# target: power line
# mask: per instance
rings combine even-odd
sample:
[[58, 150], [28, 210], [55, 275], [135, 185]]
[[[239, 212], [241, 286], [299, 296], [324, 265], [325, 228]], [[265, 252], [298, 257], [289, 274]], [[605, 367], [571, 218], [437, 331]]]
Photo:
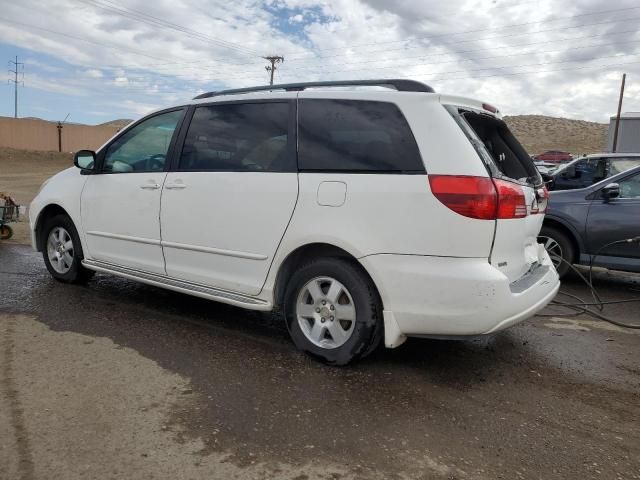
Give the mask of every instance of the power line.
[[214, 44], [221, 47], [234, 50], [248, 56], [258, 56], [257, 52], [237, 44], [218, 39], [180, 25], [159, 18], [141, 11], [121, 6], [109, 0], [75, 0], [127, 18], [139, 21], [146, 24], [176, 31], [198, 40]]
[[[524, 75], [533, 75], [547, 73], [582, 70], [605, 70], [609, 71], [611, 68], [616, 67], [640, 64], [640, 61], [627, 62], [613, 63], [601, 65], [590, 65], [579, 67], [574, 66], [566, 68], [541, 70], [535, 70], [519, 72], [512, 72], [483, 75], [474, 75], [473, 77], [465, 76], [461, 76], [449, 78], [445, 77], [439, 78], [432, 78], [428, 81], [450, 81], [462, 79], [469, 80], [475, 80], [483, 78]], [[171, 94], [184, 94], [184, 91], [166, 91], [161, 93], [166, 95]], [[126, 94], [126, 92], [118, 92], [122, 95]], [[159, 91], [156, 95], [160, 94]], [[119, 94], [113, 94], [117, 96]]]
[[[490, 13], [491, 10], [498, 8], [503, 11], [507, 8], [511, 8], [523, 5], [529, 5], [533, 3], [539, 4], [541, 0], [533, 0], [529, 1], [514, 3], [510, 1], [505, 4], [505, 3], [494, 1], [492, 5], [473, 5], [473, 11], [476, 12], [480, 10], [484, 13]], [[457, 21], [462, 17], [464, 17], [466, 12], [461, 12], [459, 6], [456, 6], [452, 9], [438, 12], [443, 16], [448, 15], [455, 16]], [[343, 27], [327, 30], [329, 34], [346, 30], [353, 29], [353, 25], [348, 25]], [[579, 16], [592, 15], [609, 12], [612, 10], [606, 10], [604, 11], [592, 12], [579, 15]], [[543, 22], [563, 20], [567, 18], [575, 18], [573, 16], [556, 19], [543, 20]], [[508, 26], [502, 27], [491, 27], [497, 29], [508, 28]], [[460, 32], [464, 34], [469, 32]], [[634, 9], [638, 7], [630, 7]], [[626, 11], [626, 8], [621, 9]], [[323, 26], [327, 24], [326, 23], [321, 25]]]
[[[437, 46], [444, 46], [455, 45], [463, 43], [475, 42], [527, 35], [532, 35], [542, 33], [546, 33], [560, 30], [564, 31], [570, 29], [589, 27], [619, 22], [638, 21], [640, 17], [635, 17], [631, 18], [626, 18], [593, 23], [582, 24], [573, 26], [565, 26], [529, 32], [528, 31], [478, 38], [459, 40], [451, 42], [443, 42]], [[360, 55], [384, 52], [403, 51], [419, 48], [424, 48], [425, 44], [412, 47], [406, 46], [388, 49], [371, 50], [360, 52]], [[321, 59], [335, 58], [354, 55], [354, 52], [340, 54], [321, 56], [317, 56], [313, 57], [313, 61]], [[402, 40], [400, 41], [384, 42], [379, 44], [389, 44], [401, 42], [408, 42], [413, 40]], [[353, 45], [348, 48], [356, 47], [358, 45]], [[298, 60], [294, 57], [291, 61]], [[555, 41], [561, 41], [564, 39], [558, 39]], [[344, 50], [345, 46], [340, 49]]]
[[[155, 60], [166, 60], [166, 57], [158, 57], [139, 51], [123, 47], [110, 45], [106, 43], [77, 36], [26, 23], [0, 16], [0, 22], [18, 25], [25, 28], [39, 30], [52, 34], [100, 46], [109, 49], [146, 57]], [[173, 65], [178, 66], [188, 64], [202, 63], [202, 60], [192, 62], [178, 61], [170, 63], [152, 64], [143, 64], [140, 66], [168, 66]], [[89, 66], [97, 68], [126, 68], [137, 67], [134, 65], [112, 65], [106, 64], [94, 65], [84, 64], [84, 66]], [[211, 62], [215, 61], [229, 65], [256, 65], [260, 63], [259, 61], [239, 63], [225, 62], [219, 59], [212, 59]]]
[[18, 118], [18, 84], [21, 83], [24, 85], [24, 81], [19, 81], [18, 78], [19, 71], [19, 67], [22, 66], [22, 74], [24, 75], [24, 62], [18, 62], [18, 58], [16, 55], [15, 60], [8, 61], [9, 65], [14, 64], [13, 70], [9, 70], [9, 72], [14, 74], [14, 79], [8, 79], [8, 82], [14, 84], [14, 118]]
[[[514, 44], [507, 46], [502, 45], [477, 49], [459, 50], [450, 52], [432, 53], [406, 57], [397, 57], [393, 59], [383, 59], [369, 60], [358, 62], [350, 62], [332, 63], [331, 66], [345, 66], [366, 64], [390, 61], [393, 60], [403, 60], [426, 59], [435, 57], [448, 56], [493, 50], [512, 49], [518, 47], [525, 47], [552, 43], [557, 44], [558, 40], [546, 40], [540, 41]], [[630, 33], [636, 33], [637, 29], [609, 32], [601, 34], [564, 38], [563, 42], [613, 36], [624, 35]], [[198, 66], [186, 66], [182, 69], [198, 68], [198, 71], [209, 70], [216, 67], [201, 64]], [[130, 66], [141, 71], [147, 67], [165, 66], [174, 64], [142, 64], [137, 67]], [[95, 68], [126, 68], [129, 66], [123, 65], [102, 65]], [[308, 66], [301, 66], [288, 69], [288, 71], [307, 71]], [[183, 77], [192, 78], [191, 75], [160, 74], [159, 72], [158, 76]], [[545, 53], [543, 52], [524, 52], [512, 55], [524, 55], [532, 53]], [[618, 42], [615, 44], [635, 43], [633, 42]], [[591, 45], [592, 48], [606, 45]], [[250, 65], [251, 63], [236, 65]], [[584, 48], [582, 47], [571, 47], [574, 48]], [[447, 60], [443, 63], [450, 63]]]
[[[496, 70], [515, 69], [529, 67], [535, 67], [551, 65], [559, 65], [570, 64], [578, 62], [583, 62], [586, 60], [583, 59], [579, 60], [570, 60], [550, 62], [540, 62], [506, 66], [496, 66], [474, 69], [457, 70], [433, 73], [434, 74], [415, 72], [413, 76], [418, 75], [421, 77], [427, 76], [427, 78], [436, 75], [436, 80], [469, 79], [469, 74], [473, 74], [473, 78], [479, 78], [497, 76], [503, 75], [506, 76], [522, 74], [531, 74], [548, 71], [550, 70], [532, 70], [521, 72], [505, 72], [487, 75], [474, 75], [478, 72]], [[639, 56], [639, 54], [617, 55], [611, 55], [591, 58], [587, 61], [605, 60], [615, 58]], [[583, 67], [571, 67], [566, 70], [579, 70], [592, 67], [588, 65]], [[449, 78], [448, 76], [462, 73], [468, 75], [464, 77], [457, 77]], [[258, 79], [263, 77], [249, 76], [244, 75], [242, 79]], [[628, 62], [622, 64], [632, 64], [638, 62]], [[126, 88], [136, 88], [134, 85]], [[564, 71], [565, 69], [561, 69], [557, 71]], [[176, 93], [185, 93], [183, 92], [173, 92]]]
[[[441, 65], [449, 63], [478, 62], [477, 61], [514, 57], [526, 55], [536, 55], [554, 53], [565, 53], [570, 50], [565, 49], [563, 50], [546, 50], [532, 51], [502, 55], [494, 55], [482, 57], [468, 58], [450, 60], [434, 62], [407, 64], [374, 67], [373, 70], [391, 70], [405, 68], [421, 67], [431, 65]], [[588, 45], [575, 47], [570, 48], [571, 51], [586, 49], [612, 46], [616, 46], [624, 44], [635, 44], [640, 43], [640, 40], [629, 41], [615, 43]], [[326, 74], [355, 72], [362, 71], [369, 71], [372, 69], [368, 67], [365, 68], [329, 70], [323, 69], [319, 72]], [[379, 63], [386, 60], [371, 60], [364, 62], [358, 62], [346, 65]], [[411, 58], [400, 58], [397, 60], [407, 60]], [[415, 58], [427, 58], [429, 57], [421, 56]], [[300, 68], [294, 68], [290, 70], [299, 70]]]
[[[438, 46], [446, 46], [477, 41], [492, 40], [498, 38], [502, 38], [550, 32], [601, 25], [618, 22], [637, 21], [640, 17], [634, 17], [626, 19], [617, 19], [593, 23], [557, 27], [531, 32], [511, 33], [503, 35], [498, 35], [476, 39], [468, 39], [442, 43]], [[557, 42], [562, 41], [579, 40], [585, 38], [593, 38], [610, 35], [617, 35], [625, 33], [635, 33], [636, 29], [619, 32], [609, 32], [601, 34], [578, 37], [565, 38], [557, 40], [537, 42], [531, 42], [524, 44], [517, 44], [510, 47], [506, 46], [488, 47], [484, 49], [456, 51], [451, 53], [466, 53], [472, 51], [488, 50]], [[466, 32], [456, 32], [448, 34], [386, 42], [378, 42], [371, 44], [360, 44], [348, 45], [349, 49], [360, 46], [377, 45], [386, 45], [409, 42], [418, 39], [429, 39], [458, 35], [466, 33], [492, 30], [496, 29], [480, 29]], [[316, 56], [314, 52], [297, 54], [292, 53], [293, 57], [287, 57], [290, 62], [308, 61], [315, 63], [319, 59], [326, 59], [350, 56], [354, 52], [335, 55]], [[359, 53], [361, 54], [382, 53], [396, 51], [403, 51], [418, 48], [424, 48], [425, 44], [412, 47], [405, 46], [398, 48], [372, 50]], [[561, 19], [563, 20], [578, 17], [625, 10], [639, 9], [640, 7], [629, 7], [623, 9], [607, 10], [572, 16]], [[538, 23], [546, 23], [546, 21], [530, 22], [504, 26], [499, 29], [509, 28]], [[343, 65], [378, 62], [380, 58], [372, 61], [356, 62], [344, 62]], [[318, 52], [337, 50], [344, 50], [345, 46], [336, 48], [316, 50]], [[209, 62], [207, 61], [196, 61], [189, 63], [197, 64], [193, 68]], [[235, 63], [235, 65], [251, 65], [255, 62]], [[170, 63], [147, 66], [170, 66]], [[450, 53], [441, 53], [439, 54], [430, 54], [435, 56], [446, 55]], [[420, 58], [425, 55], [410, 57], [400, 57], [403, 58]], [[304, 55], [298, 58], [294, 55]], [[301, 66], [293, 69], [302, 69]]]
[[[528, 71], [522, 72], [513, 72], [493, 74], [474, 76], [473, 79], [494, 77], [499, 76], [513, 76], [520, 75], [548, 73], [570, 71], [580, 70], [609, 69], [612, 67], [616, 67], [640, 64], [640, 61], [633, 61], [629, 62], [624, 62], [601, 65], [593, 66], [573, 67], [557, 69]], [[442, 78], [436, 78], [430, 80], [432, 81], [449, 81], [463, 79], [469, 79], [469, 77]]]
[[0, 21], [7, 23], [19, 25], [25, 27], [44, 31], [53, 34], [97, 45], [105, 48], [117, 50], [158, 60], [163, 60], [163, 58], [154, 56], [138, 51], [125, 48], [108, 45], [102, 42], [92, 40], [64, 33], [33, 25], [10, 19], [4, 17], [0, 17]]
[[[131, 53], [153, 59], [162, 60], [166, 59], [122, 47], [118, 47], [80, 37], [17, 21], [0, 17], [2, 21], [19, 25], [29, 28], [45, 31], [53, 34], [75, 39], [107, 48]], [[516, 44], [510, 47], [503, 46], [489, 47], [485, 49], [475, 49], [441, 53], [430, 54], [429, 56], [438, 56], [472, 52], [477, 51], [498, 49], [549, 43], [554, 43], [559, 40], [545, 41], [538, 42], [530, 42], [522, 44]], [[634, 33], [635, 29], [619, 32], [608, 32], [603, 34], [565, 38], [563, 41], [581, 40], [582, 39], [613, 35], [618, 35], [626, 33]], [[156, 64], [143, 64], [139, 66], [143, 68], [162, 66], [194, 64], [192, 68], [196, 68], [196, 64], [202, 65], [205, 61], [200, 60], [192, 62], [180, 62]], [[125, 65], [106, 65], [102, 64], [93, 66], [96, 68], [129, 68]], [[365, 61], [361, 62], [344, 62], [339, 65], [350, 65], [371, 63], [373, 61]], [[229, 65], [235, 65], [239, 66], [248, 65], [255, 65], [257, 62], [246, 62], [242, 63], [226, 63]], [[411, 57], [396, 57], [397, 60], [416, 58], [428, 58], [423, 55]], [[307, 67], [294, 67], [293, 70], [303, 70]], [[328, 56], [323, 58], [334, 58], [337, 56]], [[544, 31], [548, 31], [556, 30], [558, 29], [548, 29]], [[581, 25], [576, 27], [589, 26], [587, 25]], [[450, 42], [453, 44], [462, 42]], [[466, 43], [472, 40], [465, 40]], [[559, 29], [565, 29], [564, 26]], [[381, 61], [378, 58], [376, 62]]]
[[[418, 40], [431, 40], [444, 37], [489, 31], [503, 31], [503, 29], [520, 27], [538, 24], [546, 24], [550, 22], [569, 20], [576, 18], [601, 14], [640, 9], [640, 6], [636, 6], [617, 9], [612, 9], [569, 16], [560, 18], [515, 24], [506, 25], [498, 27], [493, 27], [450, 33], [423, 36], [400, 40], [383, 42], [374, 42], [359, 44], [351, 44], [347, 48], [354, 48], [378, 45], [388, 45], [397, 43], [401, 43]], [[328, 49], [320, 49], [315, 51], [324, 52], [342, 50], [346, 47], [336, 47]], [[627, 21], [624, 19], [616, 19], [599, 23], [583, 25], [582, 26], [596, 25], [618, 21]], [[570, 27], [558, 27], [551, 30], [570, 28], [576, 28], [582, 25]], [[522, 34], [533, 33], [546, 32], [550, 30], [543, 30], [536, 32], [526, 32]], [[296, 54], [290, 51], [287, 56], [294, 56], [293, 60]], [[498, 37], [488, 37], [491, 38], [500, 38]], [[319, 57], [322, 58], [329, 58], [327, 57]]]

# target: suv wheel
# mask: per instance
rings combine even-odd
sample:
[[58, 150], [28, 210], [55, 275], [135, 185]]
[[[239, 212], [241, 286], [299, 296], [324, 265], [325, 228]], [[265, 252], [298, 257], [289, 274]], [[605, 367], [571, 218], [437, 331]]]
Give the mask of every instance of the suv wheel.
[[90, 279], [96, 273], [82, 266], [83, 252], [77, 231], [70, 218], [65, 215], [57, 215], [46, 220], [43, 230], [42, 245], [43, 258], [47, 269], [55, 279], [65, 283], [83, 283]]
[[543, 244], [549, 255], [558, 273], [561, 278], [567, 274], [574, 259], [574, 248], [569, 238], [562, 232], [554, 228], [543, 226], [538, 239], [539, 243]]
[[381, 303], [376, 290], [371, 281], [359, 266], [341, 258], [320, 258], [303, 265], [291, 278], [285, 296], [285, 314], [288, 328], [295, 345], [301, 350], [331, 365], [345, 365], [370, 353], [380, 344], [383, 331]]

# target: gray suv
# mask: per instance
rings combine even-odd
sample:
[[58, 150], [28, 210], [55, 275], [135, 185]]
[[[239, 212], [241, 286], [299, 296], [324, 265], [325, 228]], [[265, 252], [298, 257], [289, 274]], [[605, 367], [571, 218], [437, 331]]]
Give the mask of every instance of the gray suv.
[[618, 174], [635, 167], [640, 166], [640, 153], [609, 153], [605, 154], [596, 154], [580, 157], [560, 166], [560, 167], [551, 173], [552, 180], [548, 185], [549, 190], [566, 190], [586, 188], [605, 179]]
[[605, 246], [609, 243], [625, 239], [640, 237], [640, 165], [600, 181], [585, 188], [551, 192], [548, 208], [539, 239], [540, 243], [544, 244], [552, 259], [560, 276], [565, 275], [571, 267], [565, 262], [578, 264], [599, 266], [623, 271], [640, 272], [640, 245], [638, 241]]

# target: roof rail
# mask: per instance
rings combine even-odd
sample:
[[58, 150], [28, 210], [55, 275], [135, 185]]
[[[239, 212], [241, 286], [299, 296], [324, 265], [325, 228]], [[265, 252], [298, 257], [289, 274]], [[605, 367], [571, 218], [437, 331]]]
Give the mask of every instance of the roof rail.
[[433, 93], [434, 89], [427, 85], [418, 81], [403, 79], [379, 79], [377, 80], [351, 80], [329, 81], [294, 83], [261, 86], [233, 89], [216, 92], [207, 92], [194, 97], [194, 100], [218, 96], [227, 95], [276, 90], [295, 91], [301, 91], [308, 88], [319, 87], [367, 86], [377, 86], [390, 87], [394, 88], [398, 91], [409, 92], [422, 92]]

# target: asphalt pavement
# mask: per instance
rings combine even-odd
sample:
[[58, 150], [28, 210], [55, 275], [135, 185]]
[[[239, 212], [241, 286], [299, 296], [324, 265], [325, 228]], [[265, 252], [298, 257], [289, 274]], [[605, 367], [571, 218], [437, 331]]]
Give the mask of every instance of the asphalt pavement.
[[[324, 367], [295, 350], [279, 317], [248, 311], [100, 274], [85, 286], [63, 285], [48, 276], [40, 256], [25, 246], [0, 244], [0, 479], [103, 478], [229, 479], [233, 478], [332, 479], [418, 478], [423, 479], [640, 479], [640, 330], [625, 330], [587, 317], [537, 317], [495, 335], [461, 341], [411, 339], [398, 349], [381, 351], [353, 366], [338, 368]], [[604, 299], [622, 299], [640, 296], [640, 276], [602, 271], [596, 274], [596, 286]], [[640, 323], [640, 302], [607, 306], [607, 314], [624, 321]], [[589, 291], [574, 277], [563, 283], [563, 289], [589, 299]]]

